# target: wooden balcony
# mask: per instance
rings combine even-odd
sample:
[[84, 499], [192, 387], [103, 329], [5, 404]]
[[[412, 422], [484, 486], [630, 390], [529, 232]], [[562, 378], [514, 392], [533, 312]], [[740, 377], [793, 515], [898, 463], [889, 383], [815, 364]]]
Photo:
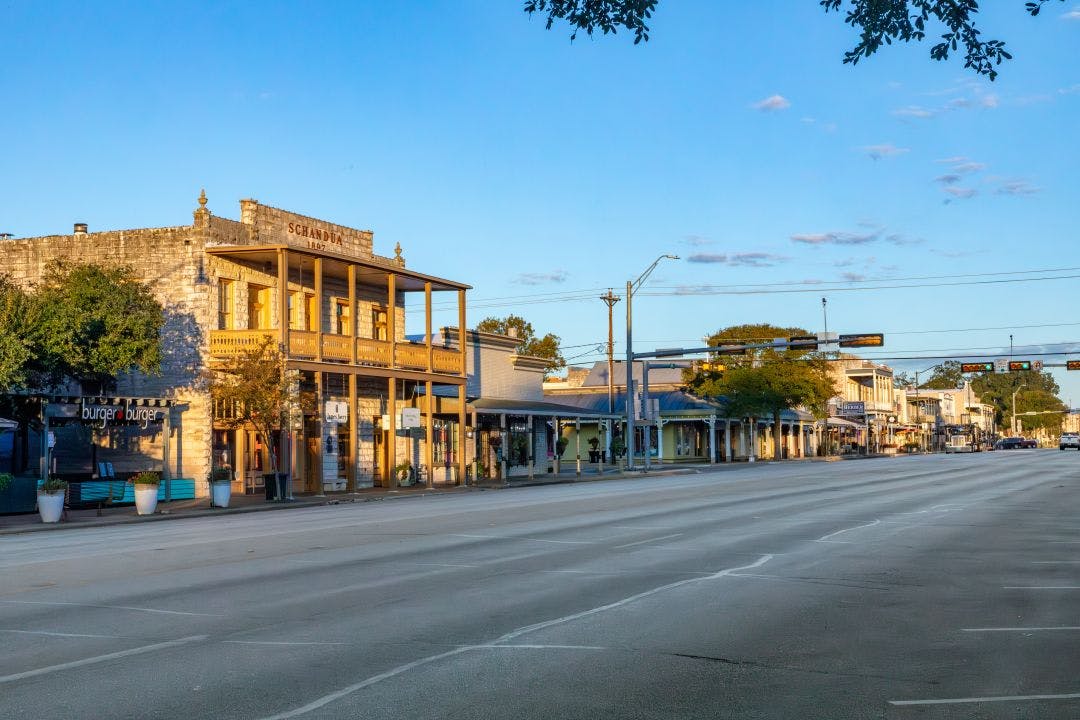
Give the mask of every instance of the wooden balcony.
[[[428, 349], [426, 345], [402, 342], [393, 344], [387, 341], [308, 331], [290, 330], [287, 357], [291, 359], [314, 360], [319, 358], [320, 342], [322, 362], [351, 364], [354, 342], [356, 354], [356, 365], [424, 372], [428, 370]], [[277, 338], [277, 330], [215, 330], [210, 332], [209, 352], [214, 359], [233, 357], [258, 346], [265, 337]], [[433, 373], [459, 376], [462, 368], [461, 354], [457, 350], [435, 347], [431, 351]]]

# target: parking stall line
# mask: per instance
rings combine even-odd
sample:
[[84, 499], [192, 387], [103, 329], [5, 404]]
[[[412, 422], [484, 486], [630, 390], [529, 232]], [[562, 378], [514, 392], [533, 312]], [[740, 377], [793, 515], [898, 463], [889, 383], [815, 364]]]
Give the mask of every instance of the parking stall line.
[[1004, 702], [1035, 701], [1046, 700], [1080, 699], [1080, 693], [1070, 693], [1066, 694], [1025, 695], [1013, 696], [992, 696], [961, 698], [916, 700], [889, 700], [889, 705], [902, 706], [936, 705]]
[[208, 635], [196, 635], [165, 642], [130, 649], [36, 669], [0, 677], [0, 684], [48, 674], [59, 671], [105, 662], [116, 659], [155, 651], [206, 640]]

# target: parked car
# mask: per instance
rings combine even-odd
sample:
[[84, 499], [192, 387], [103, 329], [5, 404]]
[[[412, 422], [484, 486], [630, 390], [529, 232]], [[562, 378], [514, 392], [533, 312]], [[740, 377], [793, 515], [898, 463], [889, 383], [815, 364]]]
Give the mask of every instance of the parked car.
[[1021, 448], [1038, 448], [1038, 441], [1033, 438], [1021, 438]]
[[1066, 448], [1070, 448], [1080, 450], [1080, 434], [1074, 433], [1064, 433], [1060, 436], [1059, 443], [1059, 450], [1065, 450]]
[[1021, 449], [1023, 447], [1024, 438], [1018, 437], [1006, 437], [998, 440], [994, 445], [994, 450], [1000, 450]]

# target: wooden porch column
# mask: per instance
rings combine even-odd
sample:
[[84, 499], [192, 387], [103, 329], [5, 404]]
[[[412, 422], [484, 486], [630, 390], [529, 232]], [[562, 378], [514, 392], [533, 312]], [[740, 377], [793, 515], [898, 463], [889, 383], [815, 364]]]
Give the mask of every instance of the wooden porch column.
[[[350, 373], [348, 377], [349, 408], [348, 412], [349, 426], [349, 452], [347, 470], [347, 490], [354, 493], [357, 487], [359, 451], [358, 442], [358, 427], [359, 417], [357, 403], [357, 375]], [[356, 345], [355, 341], [352, 343], [355, 363], [355, 351]]]
[[278, 299], [279, 341], [282, 354], [287, 356], [288, 352], [289, 315], [288, 306], [288, 254], [286, 250], [280, 248], [277, 252], [278, 276], [277, 280], [278, 286]]
[[[316, 459], [313, 477], [306, 479], [306, 486], [315, 485], [312, 489], [317, 495], [322, 496], [324, 492], [323, 480], [324, 476], [322, 461], [324, 453], [326, 449], [323, 435], [324, 427], [323, 421], [325, 405], [324, 382], [324, 373], [320, 371], [314, 372], [316, 383], [316, 425], [318, 429], [318, 434], [316, 438]], [[321, 345], [321, 331], [320, 329], [319, 340]]]
[[716, 448], [716, 416], [714, 415], [708, 418], [709, 436], [708, 444], [709, 448], [709, 464], [715, 464], [717, 455]]
[[170, 468], [170, 446], [171, 424], [171, 408], [167, 406], [163, 414], [162, 431], [162, 453], [163, 457], [162, 470], [162, 481], [165, 486], [165, 502], [171, 501], [171, 478], [172, 474]]
[[397, 464], [396, 459], [396, 426], [397, 420], [396, 415], [397, 411], [396, 402], [396, 380], [391, 376], [388, 380], [388, 395], [387, 408], [389, 419], [388, 425], [385, 429], [387, 433], [386, 449], [387, 453], [387, 488], [398, 488], [398, 480], [395, 468]]
[[432, 286], [430, 281], [426, 281], [424, 285], [425, 303], [425, 335], [427, 366], [427, 372], [430, 373], [434, 372], [433, 361], [432, 328]]
[[[348, 297], [349, 311], [349, 321], [350, 353], [351, 364], [356, 365], [358, 360], [357, 353], [357, 342], [359, 314], [356, 299], [356, 266], [350, 263], [347, 268]], [[350, 398], [350, 414], [355, 409], [351, 407], [354, 403], [354, 398]], [[351, 375], [352, 381], [350, 387], [355, 387], [355, 376]]]
[[731, 428], [732, 424], [730, 418], [725, 418], [725, 443], [726, 455], [725, 460], [730, 463], [734, 460], [732, 436], [731, 435]]
[[554, 431], [553, 434], [553, 440], [556, 446], [552, 449], [553, 463], [552, 471], [555, 476], [561, 471], [561, 457], [559, 452], [558, 454], [558, 441], [560, 437], [560, 420], [557, 416], [553, 418]]
[[387, 305], [387, 334], [390, 345], [390, 368], [397, 367], [396, 346], [396, 275], [389, 273], [387, 281], [387, 290], [388, 294]]
[[509, 440], [505, 413], [500, 413], [500, 451], [499, 455], [500, 459], [500, 478], [505, 485], [508, 479], [508, 467], [507, 458], [509, 451]]
[[[458, 407], [457, 444], [458, 448], [457, 459], [457, 469], [458, 475], [456, 485], [465, 485], [467, 461], [465, 449], [466, 439], [466, 389], [464, 384], [458, 385]], [[475, 420], [474, 414], [474, 443], [476, 435]]]
[[527, 463], [528, 477], [531, 481], [534, 477], [534, 449], [535, 440], [533, 432], [534, 428], [533, 416], [529, 414], [526, 418], [526, 432], [528, 437], [527, 458]]
[[461, 364], [460, 373], [461, 377], [467, 377], [466, 346], [466, 313], [465, 290], [458, 290], [458, 315], [460, 354], [460, 360]]
[[[321, 257], [316, 257], [314, 263], [314, 287], [316, 306], [316, 339], [315, 358], [317, 362], [322, 362], [323, 334], [323, 319], [322, 315], [323, 301], [323, 266]], [[321, 401], [321, 386], [320, 388], [320, 403]]]
[[575, 418], [575, 430], [576, 452], [576, 474], [579, 478], [581, 475], [581, 452], [580, 435], [581, 431], [580, 424], [580, 417]]
[[[426, 483], [429, 488], [433, 487], [434, 464], [434, 427], [433, 422], [434, 402], [432, 382], [428, 379], [425, 383], [425, 416], [424, 420], [427, 441], [425, 447], [424, 457], [428, 470]], [[430, 335], [429, 337], [429, 352], [430, 350]], [[429, 353], [429, 363], [430, 361], [430, 351]]]

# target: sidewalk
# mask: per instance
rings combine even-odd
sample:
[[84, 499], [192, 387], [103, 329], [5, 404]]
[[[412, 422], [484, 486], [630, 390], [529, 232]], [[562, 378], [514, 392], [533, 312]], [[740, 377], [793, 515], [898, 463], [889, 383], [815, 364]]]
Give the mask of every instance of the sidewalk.
[[563, 472], [536, 474], [533, 478], [512, 476], [506, 482], [494, 481], [478, 485], [459, 486], [407, 487], [393, 489], [373, 488], [323, 495], [298, 495], [291, 502], [267, 501], [260, 495], [233, 495], [228, 508], [211, 508], [209, 498], [160, 502], [154, 515], [138, 516], [133, 505], [114, 507], [67, 510], [66, 519], [54, 524], [42, 524], [37, 513], [0, 515], [0, 536], [35, 532], [131, 524], [198, 517], [206, 517], [350, 503], [367, 502], [484, 490], [492, 490], [617, 479], [650, 477], [696, 473], [704, 471], [727, 471], [763, 464], [782, 464], [804, 462], [827, 462], [892, 456], [873, 455], [869, 456], [834, 456], [795, 458], [777, 462], [766, 458], [760, 458], [754, 463], [741, 462], [708, 464], [698, 463], [652, 465], [647, 473], [641, 466], [629, 471], [608, 466], [601, 472], [594, 466], [584, 466], [579, 476], [572, 462]]

